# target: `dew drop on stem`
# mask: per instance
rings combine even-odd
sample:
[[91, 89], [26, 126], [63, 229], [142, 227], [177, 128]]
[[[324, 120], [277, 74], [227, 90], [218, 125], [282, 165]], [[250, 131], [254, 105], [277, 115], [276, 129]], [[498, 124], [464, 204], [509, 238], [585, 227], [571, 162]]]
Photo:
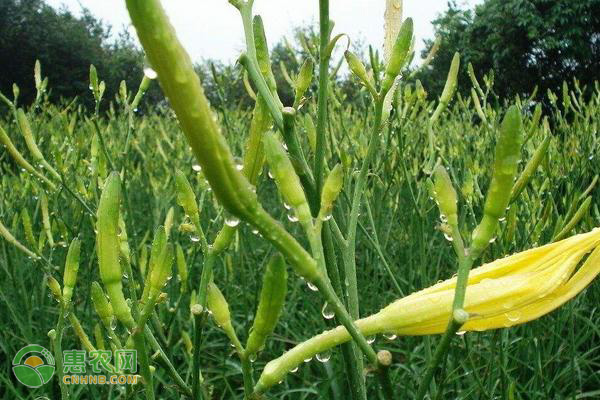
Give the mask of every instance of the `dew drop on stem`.
[[334, 316], [334, 311], [327, 301], [325, 302], [322, 308], [322, 316], [326, 319], [328, 320], [333, 318]]

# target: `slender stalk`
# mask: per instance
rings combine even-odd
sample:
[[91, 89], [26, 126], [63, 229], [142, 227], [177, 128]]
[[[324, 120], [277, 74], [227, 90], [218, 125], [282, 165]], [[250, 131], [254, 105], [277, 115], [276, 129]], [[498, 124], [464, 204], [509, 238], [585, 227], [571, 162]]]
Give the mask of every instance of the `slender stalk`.
[[61, 394], [61, 400], [67, 400], [69, 397], [69, 391], [67, 386], [63, 380], [63, 363], [62, 340], [63, 332], [64, 328], [65, 310], [65, 306], [61, 303], [58, 321], [55, 330], [55, 337], [53, 340], [55, 355], [57, 376], [59, 380], [59, 386]]
[[317, 203], [321, 192], [323, 181], [323, 173], [325, 150], [326, 145], [325, 136], [325, 132], [327, 113], [327, 103], [329, 76], [329, 58], [326, 54], [326, 50], [329, 40], [329, 0], [319, 0], [320, 39], [319, 68], [318, 108], [316, 134], [316, 150], [314, 164], [314, 175], [316, 192], [315, 194]]
[[200, 364], [201, 342], [203, 327], [206, 320], [206, 313], [203, 309], [200, 313], [194, 315], [194, 337], [193, 360], [192, 383], [192, 399], [195, 400], [203, 398], [201, 390]]

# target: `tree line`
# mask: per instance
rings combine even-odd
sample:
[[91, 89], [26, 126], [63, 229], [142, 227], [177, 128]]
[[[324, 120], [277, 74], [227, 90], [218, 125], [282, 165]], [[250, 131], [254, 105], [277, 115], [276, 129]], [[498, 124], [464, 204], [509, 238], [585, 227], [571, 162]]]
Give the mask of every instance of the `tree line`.
[[[432, 95], [441, 93], [453, 53], [458, 50], [462, 57], [460, 88], [464, 93], [471, 88], [465, 70], [470, 62], [478, 74], [494, 73], [496, 95], [501, 98], [530, 94], [536, 87], [541, 91], [558, 88], [564, 80], [578, 79], [583, 85], [597, 81], [600, 68], [600, 0], [487, 0], [474, 9], [462, 8], [454, 1], [448, 2], [448, 9], [433, 22], [436, 34], [441, 40], [441, 46], [431, 64], [414, 75]], [[107, 98], [113, 98], [122, 80], [135, 91], [143, 73], [144, 57], [134, 38], [123, 32], [113, 35], [110, 28], [84, 9], [80, 17], [65, 9], [55, 9], [41, 0], [2, 0], [0, 7], [0, 92], [10, 97], [13, 83], [19, 86], [21, 104], [30, 102], [35, 96], [32, 72], [36, 60], [40, 60], [44, 74], [49, 80], [50, 98], [54, 101], [79, 97], [83, 103], [90, 103], [88, 76], [90, 64], [94, 64], [107, 88]], [[271, 45], [273, 67], [283, 103], [294, 96], [289, 80], [299, 70], [304, 58], [317, 57], [318, 39], [313, 26], [297, 28], [291, 42], [284, 38]], [[251, 105], [251, 98], [247, 96], [240, 67], [207, 60], [198, 64], [197, 68], [212, 104], [218, 107]], [[346, 101], [351, 101], [357, 97], [359, 86], [349, 77], [337, 75]], [[145, 101], [159, 102], [163, 96], [154, 84]], [[434, 38], [426, 41], [424, 57], [434, 44]], [[354, 50], [363, 55], [368, 53], [363, 45]]]

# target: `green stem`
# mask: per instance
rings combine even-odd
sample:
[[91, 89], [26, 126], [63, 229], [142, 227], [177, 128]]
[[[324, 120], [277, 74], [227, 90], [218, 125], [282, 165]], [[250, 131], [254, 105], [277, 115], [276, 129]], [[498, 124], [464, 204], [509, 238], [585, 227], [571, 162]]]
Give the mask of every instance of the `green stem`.
[[149, 359], [146, 349], [144, 337], [144, 329], [143, 325], [136, 329], [132, 336], [134, 341], [137, 352], [138, 358], [140, 362], [140, 373], [144, 380], [146, 392], [146, 400], [153, 400], [155, 399], [153, 382], [152, 375], [150, 368]]
[[326, 54], [326, 50], [329, 40], [329, 0], [319, 0], [320, 38], [319, 67], [318, 109], [317, 120], [317, 127], [316, 148], [314, 164], [315, 194], [316, 197], [314, 201], [318, 202], [322, 187], [323, 181], [323, 173], [325, 150], [326, 143], [325, 140], [325, 129], [327, 113], [327, 103], [329, 76], [328, 68], [329, 64], [329, 58]]
[[[247, 50], [247, 55], [242, 54], [239, 60], [241, 64], [245, 66], [250, 77], [256, 86], [259, 93], [263, 98], [270, 112], [275, 123], [279, 129], [283, 129], [283, 120], [281, 108], [275, 100], [273, 95], [269, 89], [264, 77], [260, 72], [256, 52], [254, 37], [252, 14], [252, 2], [245, 2], [239, 9], [242, 18]], [[248, 62], [244, 62], [244, 56], [247, 58]]]
[[252, 393], [253, 393], [254, 381], [252, 373], [252, 367], [250, 359], [247, 355], [240, 354], [240, 358], [242, 367], [243, 379], [244, 384], [245, 398], [249, 399]]
[[61, 394], [61, 400], [67, 400], [69, 397], [69, 391], [67, 386], [63, 380], [63, 360], [62, 343], [62, 339], [64, 327], [65, 309], [65, 305], [61, 304], [60, 309], [59, 316], [56, 327], [55, 332], [54, 346], [56, 365], [57, 376], [59, 381], [59, 385]]
[[206, 313], [203, 309], [202, 312], [194, 315], [194, 336], [193, 359], [192, 386], [192, 400], [202, 399], [200, 370], [200, 350], [203, 327], [206, 320]]

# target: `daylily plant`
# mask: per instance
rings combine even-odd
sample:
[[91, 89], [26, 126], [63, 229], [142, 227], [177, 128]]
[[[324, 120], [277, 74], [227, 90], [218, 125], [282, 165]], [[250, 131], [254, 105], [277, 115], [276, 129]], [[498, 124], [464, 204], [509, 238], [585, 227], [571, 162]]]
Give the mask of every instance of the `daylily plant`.
[[[480, 331], [517, 325], [536, 319], [556, 309], [582, 291], [600, 272], [600, 227], [588, 233], [577, 235], [564, 240], [511, 255], [473, 269], [469, 276], [464, 308], [468, 315], [468, 321], [461, 327], [461, 331]], [[392, 333], [396, 335], [424, 335], [444, 333], [452, 314], [452, 305], [457, 278], [454, 277], [395, 301], [375, 314], [357, 321], [357, 325], [362, 334], [368, 336], [383, 333]], [[303, 361], [351, 339], [350, 335], [343, 326], [338, 326], [298, 345], [280, 357], [268, 363], [255, 389], [260, 392], [281, 381], [286, 373], [300, 365]]]

